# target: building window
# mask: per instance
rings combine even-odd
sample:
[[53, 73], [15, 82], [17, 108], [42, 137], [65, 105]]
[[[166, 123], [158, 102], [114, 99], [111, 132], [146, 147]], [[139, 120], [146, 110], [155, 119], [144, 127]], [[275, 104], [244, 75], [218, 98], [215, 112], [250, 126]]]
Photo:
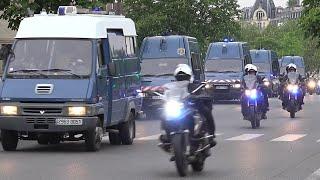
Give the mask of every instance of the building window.
[[265, 13], [262, 11], [258, 11], [257, 14], [257, 18], [258, 20], [262, 20], [265, 16]]

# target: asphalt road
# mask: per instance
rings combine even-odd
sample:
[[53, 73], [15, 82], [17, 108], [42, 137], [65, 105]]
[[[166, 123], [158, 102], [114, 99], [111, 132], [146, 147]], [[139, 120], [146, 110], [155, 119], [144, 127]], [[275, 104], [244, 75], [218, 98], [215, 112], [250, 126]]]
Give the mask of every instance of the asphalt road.
[[[207, 159], [206, 166], [203, 172], [197, 173], [190, 172], [186, 179], [201, 179], [248, 180], [280, 180], [284, 179], [295, 180], [313, 180], [320, 179], [320, 123], [319, 113], [320, 102], [320, 96], [306, 96], [304, 109], [297, 114], [297, 119], [289, 119], [289, 113], [281, 109], [281, 102], [276, 99], [271, 99], [271, 110], [268, 115], [268, 119], [262, 122], [260, 129], [251, 129], [248, 121], [243, 121], [240, 112], [240, 105], [232, 103], [215, 105], [214, 111], [217, 127], [217, 138], [218, 144], [212, 151], [212, 156]], [[159, 121], [153, 120], [137, 121], [138, 136], [133, 146], [111, 146], [106, 139], [100, 152], [86, 152], [82, 142], [66, 142], [59, 145], [41, 146], [35, 142], [19, 141], [18, 152], [5, 152], [0, 148], [0, 180], [11, 179], [17, 180], [22, 179], [28, 180], [49, 179], [57, 180], [62, 179], [101, 179], [124, 180], [179, 179], [174, 164], [169, 162], [169, 156], [163, 152], [157, 147], [159, 130]]]

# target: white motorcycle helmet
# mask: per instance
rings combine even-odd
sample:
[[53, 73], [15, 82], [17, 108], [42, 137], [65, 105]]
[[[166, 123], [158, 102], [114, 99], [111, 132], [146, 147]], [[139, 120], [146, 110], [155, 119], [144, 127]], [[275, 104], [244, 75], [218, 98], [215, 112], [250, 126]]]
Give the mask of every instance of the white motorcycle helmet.
[[257, 74], [258, 70], [257, 66], [256, 66], [252, 64], [247, 64], [245, 67], [245, 72], [248, 73], [250, 71], [255, 71]]
[[287, 65], [286, 70], [288, 74], [289, 69], [295, 69], [293, 70], [297, 71], [297, 66], [295, 64], [291, 63]]
[[173, 74], [177, 81], [189, 80], [189, 81], [191, 84], [194, 80], [194, 78], [192, 70], [190, 66], [186, 64], [178, 64], [176, 70], [175, 68], [174, 74]]

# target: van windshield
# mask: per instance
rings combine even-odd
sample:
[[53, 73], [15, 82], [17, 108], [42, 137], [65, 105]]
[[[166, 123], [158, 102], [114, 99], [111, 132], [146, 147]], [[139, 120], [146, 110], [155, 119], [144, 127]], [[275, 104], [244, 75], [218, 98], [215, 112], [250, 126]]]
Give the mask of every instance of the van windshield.
[[87, 76], [91, 74], [92, 64], [92, 43], [90, 40], [76, 39], [22, 39], [16, 41], [13, 51], [13, 54], [10, 59], [7, 73], [9, 76], [14, 75], [34, 75], [45, 74], [45, 76], [71, 76], [78, 77]]
[[142, 59], [150, 59], [169, 58], [186, 58], [186, 51], [183, 39], [179, 37], [153, 37], [151, 38], [147, 38], [145, 41], [142, 51]]
[[207, 60], [205, 64], [205, 68], [206, 72], [221, 73], [238, 73], [242, 72], [242, 63], [244, 63], [240, 60]]
[[163, 76], [168, 75], [172, 76], [172, 75], [178, 64], [188, 64], [188, 60], [186, 59], [178, 58], [176, 59], [144, 59], [141, 64], [141, 74], [144, 76]]
[[305, 67], [304, 64], [303, 59], [300, 57], [295, 57], [287, 56], [289, 57], [284, 57], [281, 62], [282, 66], [283, 67], [284, 67], [291, 63], [295, 64], [297, 67], [303, 68]]
[[268, 51], [253, 51], [249, 52], [251, 53], [252, 62], [255, 63], [265, 63], [270, 64], [270, 60], [268, 59], [270, 59]]
[[237, 59], [241, 58], [241, 56], [239, 44], [233, 43], [217, 43], [212, 45], [209, 51], [209, 53], [207, 57], [207, 59]]

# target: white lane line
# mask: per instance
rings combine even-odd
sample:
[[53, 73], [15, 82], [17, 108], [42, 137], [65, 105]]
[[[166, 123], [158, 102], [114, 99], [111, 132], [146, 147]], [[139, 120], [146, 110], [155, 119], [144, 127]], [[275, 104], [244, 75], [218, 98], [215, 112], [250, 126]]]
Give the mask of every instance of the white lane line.
[[[137, 138], [134, 140], [143, 141], [158, 140], [160, 135], [162, 134], [156, 134], [154, 135], [148, 136]], [[222, 133], [216, 133], [216, 136], [220, 136], [224, 134]]]
[[225, 140], [234, 141], [247, 141], [252, 139], [257, 138], [264, 135], [265, 134], [241, 134], [243, 135], [232, 137]]
[[156, 140], [159, 138], [160, 134], [156, 134], [154, 135], [143, 137], [138, 138], [135, 140], [141, 141]]
[[320, 178], [320, 169], [319, 169], [313, 173], [304, 180], [319, 180]]
[[286, 135], [276, 138], [270, 141], [281, 142], [290, 142], [298, 140], [306, 136], [306, 134], [286, 134]]
[[320, 139], [315, 142], [319, 143], [320, 141]]

